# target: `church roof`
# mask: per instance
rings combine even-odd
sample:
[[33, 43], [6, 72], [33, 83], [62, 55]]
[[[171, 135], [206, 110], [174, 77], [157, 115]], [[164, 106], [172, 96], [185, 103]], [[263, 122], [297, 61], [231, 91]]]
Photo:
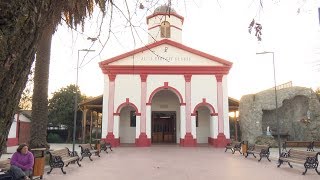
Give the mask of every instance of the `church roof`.
[[171, 7], [166, 5], [164, 5], [157, 7], [154, 11], [155, 15], [157, 13], [176, 13], [176, 11], [172, 8]]

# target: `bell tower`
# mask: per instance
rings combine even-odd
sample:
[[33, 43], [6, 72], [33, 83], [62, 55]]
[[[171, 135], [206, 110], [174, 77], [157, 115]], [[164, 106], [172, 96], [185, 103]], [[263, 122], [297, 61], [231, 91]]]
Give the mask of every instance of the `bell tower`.
[[168, 39], [181, 43], [182, 39], [182, 29], [184, 18], [178, 14], [176, 12], [174, 9], [166, 5], [162, 5], [162, 6], [157, 7], [152, 14], [147, 17], [148, 31], [149, 35], [148, 36], [148, 40], [149, 44], [159, 41], [163, 39]]

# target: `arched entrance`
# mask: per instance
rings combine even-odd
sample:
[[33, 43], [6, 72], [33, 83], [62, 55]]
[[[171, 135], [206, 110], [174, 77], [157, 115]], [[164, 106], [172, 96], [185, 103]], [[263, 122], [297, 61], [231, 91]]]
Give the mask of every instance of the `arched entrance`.
[[136, 123], [136, 117], [137, 119], [136, 113], [136, 109], [131, 106], [125, 106], [121, 108], [119, 120], [119, 135], [120, 143], [135, 143], [136, 135], [136, 126], [138, 126], [140, 125]]
[[196, 135], [197, 143], [201, 144], [206, 143], [208, 143], [208, 139], [210, 136], [210, 127], [211, 129], [210, 119], [211, 117], [209, 108], [205, 106], [199, 106], [196, 112]]
[[180, 131], [180, 103], [179, 99], [175, 93], [167, 89], [158, 91], [152, 98], [151, 112], [151, 141], [153, 144], [166, 143], [175, 143], [179, 142], [180, 136], [179, 137]]

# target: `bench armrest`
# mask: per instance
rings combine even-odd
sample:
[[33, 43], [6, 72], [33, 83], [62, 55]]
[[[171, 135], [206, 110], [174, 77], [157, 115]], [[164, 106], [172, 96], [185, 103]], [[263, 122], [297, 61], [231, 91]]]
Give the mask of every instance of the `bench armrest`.
[[280, 155], [280, 157], [288, 158], [289, 157], [289, 153], [287, 152], [282, 152]]
[[307, 157], [306, 159], [306, 163], [313, 164], [318, 163], [318, 161], [316, 155], [315, 157]]

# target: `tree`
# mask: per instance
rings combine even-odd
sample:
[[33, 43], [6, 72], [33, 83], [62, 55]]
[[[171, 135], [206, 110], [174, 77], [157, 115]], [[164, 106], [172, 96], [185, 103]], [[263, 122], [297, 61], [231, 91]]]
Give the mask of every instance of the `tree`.
[[99, 5], [102, 12], [105, 12], [105, 5], [110, 1], [102, 0], [69, 0], [65, 1], [33, 0], [26, 1], [16, 0], [4, 0], [0, 2], [0, 56], [0, 113], [0, 151], [2, 151], [7, 140], [8, 133], [12, 123], [12, 118], [17, 107], [22, 93], [27, 81], [30, 71], [39, 43], [40, 38], [48, 25], [53, 25], [54, 28], [62, 19], [61, 14], [64, 14], [66, 22], [72, 26], [83, 25], [84, 20], [87, 15], [91, 15], [95, 3]]
[[[58, 91], [53, 93], [53, 97], [49, 100], [49, 122], [54, 125], [63, 125], [67, 126], [68, 132], [68, 136], [67, 141], [70, 142], [71, 137], [73, 130], [74, 111], [75, 95], [79, 96], [78, 97], [79, 102], [80, 102], [85, 99], [85, 96], [82, 96], [80, 91], [79, 88], [74, 85], [69, 85], [68, 87], [62, 88]], [[81, 116], [77, 116], [77, 124], [81, 125]]]

